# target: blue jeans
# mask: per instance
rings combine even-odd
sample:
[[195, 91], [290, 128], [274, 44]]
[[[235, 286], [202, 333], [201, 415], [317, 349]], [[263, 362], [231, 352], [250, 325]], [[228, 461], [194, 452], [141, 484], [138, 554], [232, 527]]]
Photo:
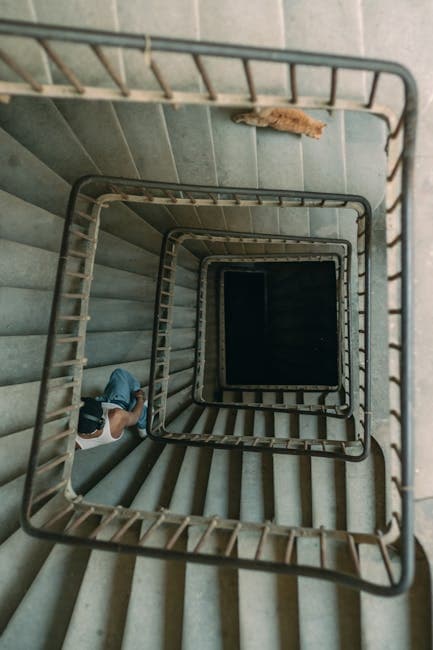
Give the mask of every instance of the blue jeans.
[[[102, 396], [96, 398], [98, 401], [109, 402], [117, 404], [126, 411], [131, 411], [134, 407], [136, 403], [136, 399], [133, 393], [140, 388], [140, 384], [136, 378], [129, 372], [120, 367], [113, 371], [105, 388]], [[147, 407], [145, 404], [137, 424], [140, 429], [146, 429], [147, 413]]]

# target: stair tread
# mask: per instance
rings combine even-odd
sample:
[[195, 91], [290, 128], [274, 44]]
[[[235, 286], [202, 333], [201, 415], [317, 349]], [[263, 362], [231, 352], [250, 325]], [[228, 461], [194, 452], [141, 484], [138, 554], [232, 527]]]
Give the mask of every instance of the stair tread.
[[[116, 177], [120, 176], [134, 178], [138, 177], [137, 169], [114, 107], [110, 102], [97, 101], [89, 102], [82, 100], [67, 101], [63, 100], [56, 100], [56, 106], [60, 113], [92, 160], [99, 167], [100, 173]], [[105, 138], [106, 128], [110, 129], [110, 139]]]
[[[71, 650], [79, 646], [99, 650], [103, 650], [108, 647], [120, 647], [122, 639], [124, 623], [129, 601], [131, 583], [134, 570], [135, 558], [131, 555], [111, 553], [96, 550], [91, 552], [80, 586], [62, 646], [66, 650]], [[105, 529], [98, 539], [108, 539], [118, 530], [113, 524]], [[116, 600], [113, 608], [113, 599]]]
[[8, 161], [8, 165], [4, 165], [0, 182], [2, 189], [40, 207], [59, 215], [65, 214], [70, 187], [68, 183], [62, 179], [28, 150], [5, 131], [0, 128], [0, 141], [2, 146], [3, 154]]
[[[0, 106], [0, 125], [11, 135], [56, 173], [68, 182], [72, 183], [81, 176], [95, 174], [100, 172], [91, 159], [57, 109], [53, 101], [49, 99], [43, 98], [36, 102], [31, 97], [17, 97], [9, 104]], [[43, 138], [37, 137], [40, 132], [45, 133]], [[68, 152], [68, 157], [63, 156], [66, 148]], [[30, 112], [31, 120], [27, 119]]]

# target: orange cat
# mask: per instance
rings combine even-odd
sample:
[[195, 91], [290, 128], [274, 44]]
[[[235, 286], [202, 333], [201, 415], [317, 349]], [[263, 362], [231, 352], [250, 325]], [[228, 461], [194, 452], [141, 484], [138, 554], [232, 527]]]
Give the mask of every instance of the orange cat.
[[234, 122], [238, 123], [242, 122], [252, 126], [261, 127], [270, 127], [276, 130], [308, 135], [313, 138], [320, 139], [321, 135], [326, 123], [317, 120], [308, 115], [302, 110], [291, 108], [265, 108], [255, 112], [243, 113], [232, 116]]

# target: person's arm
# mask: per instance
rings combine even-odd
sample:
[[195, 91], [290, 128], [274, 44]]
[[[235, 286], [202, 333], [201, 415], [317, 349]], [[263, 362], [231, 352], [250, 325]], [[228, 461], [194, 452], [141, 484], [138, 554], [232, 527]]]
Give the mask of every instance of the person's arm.
[[137, 401], [136, 404], [132, 410], [126, 414], [128, 418], [125, 426], [130, 426], [135, 425], [138, 421], [142, 412], [145, 399], [144, 393], [141, 389], [134, 392], [134, 397], [135, 395]]
[[130, 426], [135, 425], [139, 420], [143, 407], [145, 399], [143, 391], [139, 390], [134, 393], [137, 402], [134, 408], [129, 412], [120, 408], [112, 409], [108, 414], [110, 421], [110, 429], [112, 437], [116, 438], [120, 436], [124, 428]]

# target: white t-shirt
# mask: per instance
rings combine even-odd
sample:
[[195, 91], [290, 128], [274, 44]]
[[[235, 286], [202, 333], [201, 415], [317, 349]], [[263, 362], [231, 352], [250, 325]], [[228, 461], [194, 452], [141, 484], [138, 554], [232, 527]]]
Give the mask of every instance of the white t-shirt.
[[109, 410], [122, 408], [117, 404], [106, 402], [101, 402], [101, 406], [103, 411], [103, 417], [106, 419], [100, 436], [93, 438], [89, 438], [86, 436], [81, 436], [78, 432], [76, 436], [76, 441], [81, 449], [87, 449], [106, 444], [112, 443], [118, 441], [123, 435], [124, 431], [121, 432], [120, 436], [114, 438], [111, 433], [110, 424], [108, 414]]

